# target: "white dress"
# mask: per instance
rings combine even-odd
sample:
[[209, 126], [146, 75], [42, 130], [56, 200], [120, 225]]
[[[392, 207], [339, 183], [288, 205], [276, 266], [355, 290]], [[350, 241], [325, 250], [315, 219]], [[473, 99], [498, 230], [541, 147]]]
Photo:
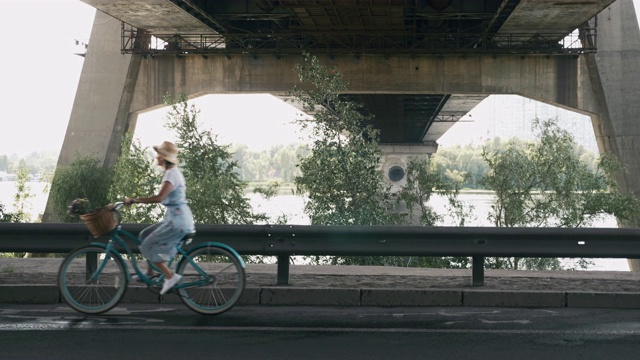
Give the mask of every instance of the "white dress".
[[186, 188], [185, 180], [180, 170], [176, 166], [165, 171], [162, 181], [163, 184], [166, 181], [172, 184], [173, 189], [162, 202], [166, 209], [164, 219], [159, 223], [146, 228], [139, 233], [139, 238], [142, 242], [139, 247], [143, 256], [153, 262], [168, 262], [177, 252], [176, 246], [181, 239], [187, 234], [195, 231], [195, 226], [191, 210], [188, 205], [185, 192]]

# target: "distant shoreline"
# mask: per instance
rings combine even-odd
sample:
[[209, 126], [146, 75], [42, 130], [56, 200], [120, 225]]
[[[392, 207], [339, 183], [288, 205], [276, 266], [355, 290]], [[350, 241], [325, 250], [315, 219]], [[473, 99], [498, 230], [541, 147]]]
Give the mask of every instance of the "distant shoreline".
[[[292, 183], [286, 183], [279, 186], [277, 195], [301, 195], [296, 193], [296, 186]], [[460, 190], [460, 194], [469, 195], [490, 195], [495, 192], [491, 190], [479, 189], [464, 189]], [[245, 190], [245, 194], [249, 194], [253, 193], [256, 188], [261, 187], [268, 187], [270, 183], [268, 182], [248, 182], [248, 185]]]

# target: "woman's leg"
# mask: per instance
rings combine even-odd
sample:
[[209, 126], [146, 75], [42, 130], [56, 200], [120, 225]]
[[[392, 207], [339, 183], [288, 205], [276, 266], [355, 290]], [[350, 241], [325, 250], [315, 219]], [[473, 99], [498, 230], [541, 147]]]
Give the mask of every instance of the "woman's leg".
[[153, 264], [161, 270], [165, 276], [164, 282], [159, 295], [163, 295], [166, 293], [172, 288], [181, 280], [182, 276], [173, 272], [164, 262], [154, 262]]
[[161, 272], [165, 275], [165, 278], [169, 279], [173, 277], [174, 276], [174, 272], [163, 262], [153, 262], [154, 266], [155, 266], [162, 271]]
[[182, 277], [178, 274], [176, 274], [167, 266], [167, 262], [175, 255], [177, 251], [176, 246], [185, 233], [180, 227], [176, 227], [170, 218], [165, 217], [164, 221], [160, 223], [149, 233], [142, 234], [146, 237], [140, 247], [140, 249], [144, 256], [152, 262], [154, 266], [158, 268], [165, 276], [165, 279], [160, 294], [164, 294], [180, 281]]
[[[154, 224], [144, 229], [139, 233], [138, 238], [141, 242], [139, 245], [140, 251], [145, 258], [148, 258], [144, 254], [149, 252], [149, 242], [144, 242], [161, 224]], [[146, 272], [147, 276], [151, 277], [156, 275], [155, 271], [150, 267], [147, 262], [147, 268]], [[154, 264], [157, 268], [159, 266], [154, 263]]]

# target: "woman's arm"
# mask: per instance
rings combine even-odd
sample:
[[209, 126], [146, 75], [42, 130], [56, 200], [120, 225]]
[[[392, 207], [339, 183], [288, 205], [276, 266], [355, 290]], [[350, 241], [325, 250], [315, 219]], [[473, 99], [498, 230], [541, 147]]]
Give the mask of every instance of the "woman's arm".
[[149, 197], [127, 198], [125, 200], [125, 205], [130, 205], [136, 203], [159, 203], [163, 201], [173, 189], [173, 185], [170, 182], [166, 181], [162, 183], [162, 187], [157, 195]]

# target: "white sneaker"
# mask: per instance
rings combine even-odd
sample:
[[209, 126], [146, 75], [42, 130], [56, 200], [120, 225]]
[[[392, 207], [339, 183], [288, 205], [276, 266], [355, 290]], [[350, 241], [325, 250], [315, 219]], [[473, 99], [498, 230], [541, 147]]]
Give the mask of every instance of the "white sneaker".
[[165, 279], [162, 288], [159, 295], [163, 295], [176, 285], [182, 278], [182, 276], [176, 273], [174, 273], [173, 277], [169, 279]]

